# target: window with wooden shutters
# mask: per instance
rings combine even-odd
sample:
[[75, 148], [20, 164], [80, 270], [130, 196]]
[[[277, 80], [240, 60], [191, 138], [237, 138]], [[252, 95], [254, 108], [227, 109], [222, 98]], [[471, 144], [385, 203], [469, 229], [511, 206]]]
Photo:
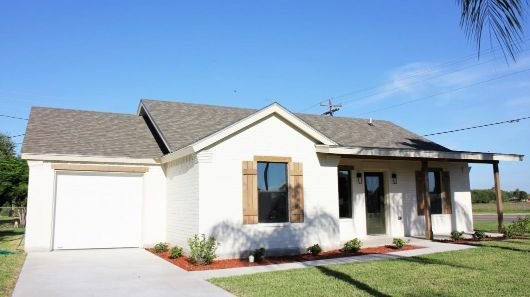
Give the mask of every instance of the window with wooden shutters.
[[290, 223], [300, 223], [304, 221], [303, 173], [302, 163], [292, 162], [290, 158], [286, 157], [278, 157], [256, 156], [253, 161], [244, 161], [242, 166], [243, 168], [243, 224], [292, 222]]
[[[431, 204], [431, 214], [451, 214], [452, 212], [450, 181], [450, 176], [449, 172], [438, 170], [428, 170], [428, 182], [429, 196]], [[424, 215], [423, 186], [423, 180], [421, 172], [416, 172], [416, 187], [417, 207], [418, 215]]]
[[289, 167], [289, 191], [290, 213], [289, 217], [291, 223], [304, 223], [304, 208], [303, 185], [303, 168], [302, 163], [292, 162]]

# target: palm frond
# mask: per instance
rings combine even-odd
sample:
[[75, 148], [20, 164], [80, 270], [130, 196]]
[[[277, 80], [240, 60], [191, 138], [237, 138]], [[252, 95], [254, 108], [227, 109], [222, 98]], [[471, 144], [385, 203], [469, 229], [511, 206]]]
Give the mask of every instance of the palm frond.
[[523, 40], [523, 25], [524, 13], [528, 3], [526, 0], [456, 0], [461, 9], [461, 16], [460, 25], [469, 39], [477, 46], [478, 54], [480, 58], [481, 44], [483, 40], [483, 33], [486, 29], [490, 34], [490, 40], [492, 32], [507, 61], [509, 57], [515, 62]]

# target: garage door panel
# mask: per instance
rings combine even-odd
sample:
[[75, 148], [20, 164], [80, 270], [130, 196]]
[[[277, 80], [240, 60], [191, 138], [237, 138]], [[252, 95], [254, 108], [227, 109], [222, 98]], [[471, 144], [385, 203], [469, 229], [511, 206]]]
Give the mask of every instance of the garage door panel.
[[54, 237], [54, 249], [63, 249], [102, 248], [127, 247], [136, 247], [140, 246], [141, 216], [142, 176], [135, 174], [89, 173], [68, 172], [57, 173]]

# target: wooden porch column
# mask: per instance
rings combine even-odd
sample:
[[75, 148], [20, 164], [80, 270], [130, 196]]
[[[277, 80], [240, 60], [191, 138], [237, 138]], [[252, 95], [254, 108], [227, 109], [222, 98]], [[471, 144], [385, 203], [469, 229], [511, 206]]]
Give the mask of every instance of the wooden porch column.
[[502, 233], [503, 225], [503, 204], [501, 187], [500, 182], [500, 177], [499, 172], [498, 161], [495, 161], [493, 164], [494, 182], [495, 186], [496, 202], [497, 213], [498, 227], [498, 232]]
[[421, 163], [421, 172], [423, 180], [423, 198], [425, 225], [425, 239], [429, 240], [433, 240], [432, 224], [431, 217], [431, 206], [429, 194], [429, 190], [428, 169], [428, 163], [425, 159]]

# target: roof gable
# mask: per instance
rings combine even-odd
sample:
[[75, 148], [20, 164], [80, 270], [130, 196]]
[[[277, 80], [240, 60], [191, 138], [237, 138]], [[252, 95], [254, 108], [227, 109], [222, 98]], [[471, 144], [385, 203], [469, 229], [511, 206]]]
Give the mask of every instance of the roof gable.
[[[180, 150], [214, 134], [260, 111], [259, 110], [188, 103], [151, 100], [142, 99], [140, 105], [146, 109], [159, 129], [162, 136], [167, 141], [170, 151]], [[392, 148], [401, 148], [431, 150], [450, 151], [450, 150], [425, 138], [387, 121], [374, 120], [372, 125], [368, 125], [368, 120], [342, 117], [335, 117], [290, 112], [276, 103], [285, 112], [303, 123], [331, 142], [345, 146], [354, 146]]]

